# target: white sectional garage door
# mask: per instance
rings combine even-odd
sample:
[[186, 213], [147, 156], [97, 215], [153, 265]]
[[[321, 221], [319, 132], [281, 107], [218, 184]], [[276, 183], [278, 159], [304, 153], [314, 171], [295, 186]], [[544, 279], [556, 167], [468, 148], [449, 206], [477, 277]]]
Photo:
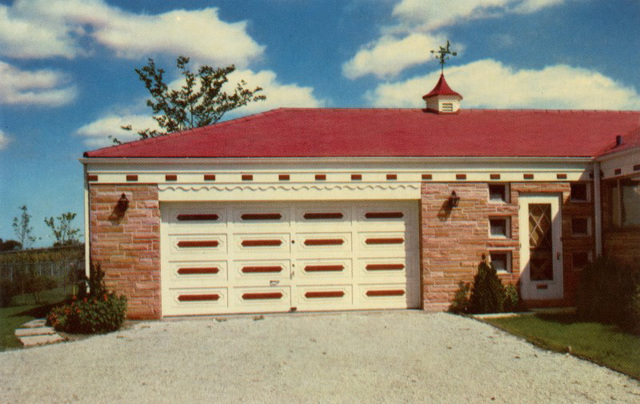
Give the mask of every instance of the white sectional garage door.
[[400, 308], [420, 307], [418, 216], [418, 202], [348, 202], [229, 203], [162, 203], [162, 288], [163, 316], [181, 315], [268, 312]]

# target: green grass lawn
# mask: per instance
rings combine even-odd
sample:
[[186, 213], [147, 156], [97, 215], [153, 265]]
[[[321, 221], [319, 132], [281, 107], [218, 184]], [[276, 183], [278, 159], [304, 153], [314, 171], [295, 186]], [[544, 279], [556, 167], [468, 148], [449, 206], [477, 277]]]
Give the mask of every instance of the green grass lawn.
[[0, 308], [0, 351], [8, 349], [21, 347], [20, 343], [14, 334], [16, 328], [29, 321], [38, 318], [44, 318], [53, 306], [64, 300], [71, 292], [71, 287], [62, 287], [43, 292], [41, 298], [42, 304], [36, 305], [32, 295], [27, 294], [14, 297], [12, 307]]
[[513, 334], [520, 336], [540, 347], [560, 352], [570, 352], [575, 355], [626, 374], [640, 381], [640, 336], [631, 334], [623, 331], [616, 326], [597, 323], [580, 321], [574, 313], [539, 313], [508, 318], [483, 319], [487, 322]]

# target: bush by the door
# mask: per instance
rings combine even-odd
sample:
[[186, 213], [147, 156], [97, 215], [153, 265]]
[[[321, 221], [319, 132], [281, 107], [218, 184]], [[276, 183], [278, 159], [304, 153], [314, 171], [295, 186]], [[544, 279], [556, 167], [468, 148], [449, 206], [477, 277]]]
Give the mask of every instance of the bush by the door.
[[640, 329], [640, 271], [621, 265], [608, 257], [599, 257], [582, 271], [580, 284], [577, 295], [577, 309], [579, 316], [586, 320], [617, 324], [626, 329]]
[[497, 313], [507, 311], [513, 311], [517, 309], [519, 305], [519, 294], [516, 286], [511, 284], [504, 286], [492, 264], [487, 262], [484, 255], [482, 261], [479, 263], [477, 272], [474, 278], [472, 286], [463, 282], [459, 282], [459, 287], [449, 308], [450, 312], [461, 313], [481, 314], [484, 313]]

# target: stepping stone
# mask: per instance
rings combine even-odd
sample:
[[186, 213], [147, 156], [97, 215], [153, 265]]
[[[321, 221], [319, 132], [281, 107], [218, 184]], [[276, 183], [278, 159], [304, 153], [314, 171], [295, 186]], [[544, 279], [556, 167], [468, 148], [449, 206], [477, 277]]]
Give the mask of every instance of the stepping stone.
[[21, 328], [27, 328], [44, 327], [46, 324], [46, 319], [34, 319], [22, 325]]
[[28, 336], [20, 337], [19, 340], [25, 347], [29, 347], [39, 345], [50, 344], [59, 342], [64, 341], [64, 338], [56, 334], [52, 335], [44, 335]]
[[43, 335], [51, 335], [56, 334], [55, 330], [51, 327], [46, 327], [42, 327], [26, 328], [20, 328], [15, 330], [15, 335], [18, 337], [30, 336]]

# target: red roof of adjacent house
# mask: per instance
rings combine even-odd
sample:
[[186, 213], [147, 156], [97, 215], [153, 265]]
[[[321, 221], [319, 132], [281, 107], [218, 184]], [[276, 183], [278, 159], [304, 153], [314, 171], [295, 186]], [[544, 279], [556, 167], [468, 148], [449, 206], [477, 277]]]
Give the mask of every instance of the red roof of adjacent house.
[[434, 88], [427, 94], [421, 97], [426, 100], [428, 98], [440, 95], [458, 96], [460, 99], [464, 99], [460, 94], [451, 89], [447, 83], [443, 74], [441, 74], [439, 80]]
[[594, 157], [615, 144], [616, 135], [626, 134], [640, 127], [640, 111], [502, 110], [463, 110], [458, 114], [436, 114], [417, 109], [296, 109], [284, 108], [169, 135], [96, 150], [84, 154], [91, 158], [175, 158], [302, 157], [407, 157], [411, 156], [432, 157], [478, 156], [497, 157], [520, 156], [543, 157]]

